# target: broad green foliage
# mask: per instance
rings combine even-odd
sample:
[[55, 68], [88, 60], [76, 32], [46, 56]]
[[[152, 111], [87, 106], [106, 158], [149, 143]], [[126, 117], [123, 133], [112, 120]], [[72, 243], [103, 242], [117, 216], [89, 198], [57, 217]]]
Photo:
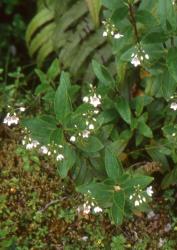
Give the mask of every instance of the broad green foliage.
[[[46, 1], [39, 1], [39, 6], [37, 14], [31, 21], [28, 26], [26, 34], [26, 40], [30, 55], [36, 58], [38, 65], [41, 66], [52, 58], [57, 56], [58, 57], [63, 69], [71, 72], [72, 76], [78, 79], [82, 78], [85, 80], [90, 81], [94, 79], [94, 77], [91, 65], [91, 55], [101, 62], [106, 62], [108, 65], [112, 55], [111, 49], [105, 38], [102, 37], [103, 28], [100, 25], [100, 19], [99, 19], [101, 7], [101, 0], [87, 1], [79, 0], [75, 1], [69, 0], [64, 1], [60, 0], [58, 1], [54, 0]], [[110, 65], [111, 70], [115, 73], [115, 67]]]
[[[177, 75], [176, 71], [177, 29], [176, 25], [177, 9], [175, 1], [137, 1], [129, 0], [121, 1], [105, 0], [101, 2], [104, 7], [105, 29], [102, 37], [101, 31], [95, 32], [92, 26], [93, 36], [85, 36], [82, 44], [76, 31], [69, 28], [79, 20], [77, 31], [84, 28], [81, 17], [85, 15], [88, 23], [88, 10], [84, 2], [78, 1], [64, 14], [56, 20], [56, 32], [54, 38], [54, 42], [59, 53], [59, 61], [54, 61], [46, 74], [39, 70], [35, 71], [42, 82], [36, 89], [36, 93], [46, 103], [45, 111], [50, 117], [39, 117], [22, 122], [30, 131], [33, 139], [37, 139], [40, 143], [45, 145], [54, 143], [62, 145], [62, 150], [58, 156], [58, 172], [61, 177], [71, 176], [78, 185], [77, 190], [95, 199], [101, 207], [108, 209], [110, 217], [116, 224], [121, 224], [124, 218], [129, 218], [132, 213], [137, 210], [146, 211], [148, 199], [149, 191], [145, 191], [147, 187], [153, 180], [152, 174], [156, 171], [160, 171], [164, 176], [162, 183], [163, 188], [176, 184], [176, 165], [177, 161], [176, 144], [177, 139], [176, 116], [177, 105], [176, 100]], [[95, 52], [99, 55], [100, 48], [105, 42], [105, 36], [109, 37], [115, 59], [117, 70], [116, 78], [109, 68], [99, 62], [99, 58], [92, 60], [92, 67], [97, 80], [97, 84], [86, 82], [80, 86], [70, 82], [68, 73], [62, 71], [59, 84], [55, 82], [55, 78], [60, 72], [60, 63], [70, 71], [72, 77], [79, 76], [78, 70], [84, 65], [85, 72], [91, 68], [85, 64], [85, 59], [92, 56]], [[40, 15], [40, 25], [46, 22], [41, 12], [46, 10], [42, 9], [30, 24], [27, 33], [30, 50], [34, 34], [33, 23], [36, 17]], [[89, 7], [95, 19], [100, 9], [99, 0], [97, 5]], [[47, 44], [45, 41], [38, 52], [38, 56], [42, 58], [38, 62], [42, 62], [47, 54], [40, 54]], [[157, 168], [148, 168], [144, 161], [148, 163], [156, 163]], [[46, 98], [47, 93], [51, 93], [50, 98]], [[52, 16], [48, 15], [48, 20], [52, 20]], [[137, 164], [138, 168], [133, 168]], [[88, 1], [90, 5], [92, 1]]]

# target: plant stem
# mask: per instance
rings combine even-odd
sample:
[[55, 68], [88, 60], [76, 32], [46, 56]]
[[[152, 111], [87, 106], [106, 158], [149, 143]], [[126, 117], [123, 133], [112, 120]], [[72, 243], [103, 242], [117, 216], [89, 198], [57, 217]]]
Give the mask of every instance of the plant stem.
[[141, 42], [140, 41], [137, 28], [136, 21], [133, 8], [132, 4], [129, 4], [129, 11], [130, 17], [130, 21], [133, 27], [134, 32], [136, 40], [137, 43]]

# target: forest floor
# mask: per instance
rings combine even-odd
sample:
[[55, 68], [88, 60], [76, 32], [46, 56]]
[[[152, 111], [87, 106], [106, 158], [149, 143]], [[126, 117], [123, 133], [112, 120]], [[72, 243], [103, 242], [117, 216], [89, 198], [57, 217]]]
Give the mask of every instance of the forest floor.
[[108, 249], [119, 250], [123, 249], [146, 250], [153, 250], [158, 249], [169, 250], [173, 250], [177, 249], [177, 208], [176, 197], [177, 191], [173, 188], [167, 190], [163, 196], [159, 193], [155, 193], [151, 207], [152, 210], [147, 214], [142, 213], [136, 214], [130, 219], [124, 222], [122, 226], [116, 226], [111, 223], [105, 211], [95, 214], [85, 214], [78, 211], [78, 207], [84, 204], [84, 197], [76, 192], [73, 184], [70, 179], [64, 181], [57, 175], [56, 167], [50, 164], [47, 160], [36, 155], [32, 152], [26, 151], [20, 143], [18, 133], [14, 135], [14, 131], [1, 124], [0, 135], [0, 220], [0, 249], [17, 249], [24, 250], [29, 249], [34, 250], [41, 249], [45, 250], [56, 249], [72, 250], [83, 249]]

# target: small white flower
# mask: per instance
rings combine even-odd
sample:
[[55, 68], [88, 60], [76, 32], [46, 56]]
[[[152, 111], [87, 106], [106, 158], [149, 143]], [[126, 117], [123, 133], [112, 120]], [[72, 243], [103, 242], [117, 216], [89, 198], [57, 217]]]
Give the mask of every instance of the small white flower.
[[85, 214], [89, 214], [91, 210], [91, 206], [86, 203], [84, 203], [83, 208], [83, 213]]
[[133, 197], [131, 194], [129, 198], [131, 201]]
[[93, 130], [94, 129], [94, 125], [92, 124], [89, 125], [89, 130]]
[[19, 118], [15, 115], [17, 114], [15, 113], [12, 115], [11, 116], [9, 112], [4, 119], [3, 122], [3, 123], [8, 125], [9, 126], [13, 125], [11, 124], [16, 124], [16, 126], [19, 122]]
[[149, 219], [152, 219], [155, 215], [154, 211], [150, 211], [147, 215], [148, 220]]
[[47, 154], [49, 157], [51, 154], [50, 150]]
[[163, 246], [166, 241], [166, 239], [164, 239], [160, 238], [158, 244], [159, 249], [160, 248], [163, 247]]
[[88, 123], [90, 122], [86, 121], [86, 125], [90, 124]]
[[101, 100], [101, 98], [96, 96], [96, 94], [93, 95], [95, 96], [91, 96], [90, 99], [90, 104], [94, 106], [95, 107], [96, 107], [101, 104], [100, 98]]
[[40, 143], [36, 140], [33, 140], [31, 143], [35, 149]]
[[134, 204], [135, 206], [139, 206], [140, 204], [138, 200], [136, 200]]
[[60, 161], [64, 159], [64, 156], [62, 154], [58, 154], [56, 158], [57, 161]]
[[82, 133], [82, 137], [84, 138], [88, 138], [90, 134], [90, 131], [88, 130], [84, 130]]
[[102, 208], [101, 208], [98, 206], [97, 206], [93, 208], [94, 213], [98, 213], [103, 211]]
[[170, 106], [170, 108], [176, 111], [177, 109], [177, 103], [173, 102], [172, 102]]
[[88, 103], [89, 99], [86, 95], [84, 98], [83, 96], [83, 102]]
[[125, 36], [123, 35], [118, 32], [118, 34], [117, 32], [114, 36], [115, 39], [119, 39]]
[[25, 107], [21, 107], [18, 109], [22, 112], [23, 112], [27, 109]]
[[132, 60], [131, 58], [131, 64], [132, 64], [136, 67], [141, 64], [137, 54], [134, 54], [134, 52], [131, 56]]
[[71, 142], [75, 142], [76, 141], [76, 137], [75, 136], [71, 136], [70, 139]]
[[148, 61], [149, 59], [149, 55], [147, 54], [145, 54], [145, 57]]
[[114, 31], [111, 31], [111, 35], [113, 36], [114, 35]]
[[87, 241], [88, 240], [88, 236], [83, 236], [82, 239], [83, 241]]
[[143, 61], [144, 59], [143, 55], [142, 57], [141, 55], [140, 60]]
[[142, 198], [143, 202], [146, 202], [146, 198], [144, 197]]
[[151, 197], [154, 192], [153, 193], [152, 186], [148, 186], [150, 187], [147, 187], [146, 191], [147, 195]]
[[176, 137], [176, 133], [172, 133], [173, 138], [175, 135]]
[[172, 225], [169, 223], [167, 223], [164, 228], [165, 233], [166, 232], [168, 232], [172, 229]]
[[94, 110], [94, 114], [98, 114], [99, 112], [99, 110]]
[[26, 148], [27, 150], [31, 150], [33, 148], [33, 144], [32, 143], [28, 143], [27, 145], [26, 143]]
[[103, 33], [103, 37], [107, 37], [108, 35], [108, 34], [105, 30]]
[[24, 140], [22, 140], [22, 145], [25, 145], [26, 143], [26, 141]]
[[47, 154], [49, 150], [48, 149], [46, 146], [41, 146], [40, 148], [40, 152], [43, 154]]
[[59, 148], [63, 148], [63, 146], [62, 145], [58, 145]]

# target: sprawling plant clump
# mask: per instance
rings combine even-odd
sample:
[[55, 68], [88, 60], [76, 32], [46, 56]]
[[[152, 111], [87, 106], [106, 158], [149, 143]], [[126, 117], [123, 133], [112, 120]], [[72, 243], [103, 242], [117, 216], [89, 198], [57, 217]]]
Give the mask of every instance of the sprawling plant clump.
[[[165, 188], [172, 184], [176, 184], [177, 170], [175, 166], [177, 162], [176, 143], [177, 138], [176, 115], [177, 105], [175, 92], [177, 85], [177, 6], [175, 1], [168, 0], [146, 1], [126, 0], [122, 1], [102, 0], [104, 18], [103, 22], [104, 30], [97, 35], [101, 41], [109, 40], [115, 57], [115, 66], [117, 70], [116, 78], [110, 70], [96, 60], [92, 60], [92, 68], [97, 79], [96, 83], [85, 82], [81, 85], [71, 83], [69, 74], [65, 72], [60, 73], [60, 83], [56, 86], [56, 78], [59, 73], [60, 57], [65, 61], [75, 49], [67, 50], [67, 45], [64, 49], [68, 56], [64, 52], [59, 55], [59, 61], [55, 59], [45, 75], [40, 69], [36, 71], [42, 83], [36, 88], [36, 95], [43, 101], [44, 107], [39, 116], [23, 120], [21, 124], [24, 128], [24, 136], [22, 143], [28, 150], [36, 150], [47, 156], [49, 161], [56, 162], [59, 175], [63, 178], [69, 177], [75, 180], [78, 191], [86, 194], [90, 203], [86, 203], [85, 208], [89, 212], [93, 201], [97, 203], [99, 212], [103, 209], [109, 213], [111, 219], [116, 223], [121, 224], [124, 217], [129, 218], [132, 212], [139, 211], [146, 211], [154, 189], [149, 185], [153, 180], [153, 172], [160, 172], [164, 176], [160, 187]], [[4, 121], [9, 125], [19, 122], [15, 114], [8, 114]], [[76, 56], [73, 62], [68, 61], [68, 65], [72, 67], [80, 65]], [[68, 36], [68, 32], [63, 27], [60, 31]], [[62, 43], [58, 35], [56, 39], [58, 45]], [[90, 50], [89, 40], [85, 40], [86, 46]], [[43, 23], [48, 22], [43, 15]], [[83, 52], [82, 48], [75, 55]], [[71, 69], [71, 80], [74, 75]], [[44, 59], [46, 55], [40, 52]]]

